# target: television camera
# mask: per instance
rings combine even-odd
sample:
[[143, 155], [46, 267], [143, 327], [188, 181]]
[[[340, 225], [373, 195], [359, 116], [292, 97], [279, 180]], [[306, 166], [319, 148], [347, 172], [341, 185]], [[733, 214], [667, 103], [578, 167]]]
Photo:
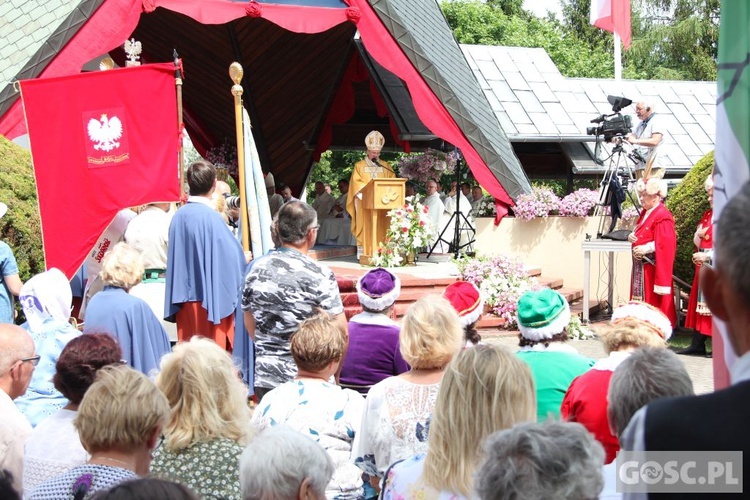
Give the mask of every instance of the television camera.
[[610, 142], [614, 138], [621, 138], [632, 131], [632, 120], [631, 116], [620, 113], [622, 109], [632, 104], [632, 100], [626, 98], [609, 95], [607, 99], [612, 106], [613, 113], [609, 114], [601, 114], [589, 122], [600, 125], [586, 128], [587, 135], [602, 136], [606, 142]]

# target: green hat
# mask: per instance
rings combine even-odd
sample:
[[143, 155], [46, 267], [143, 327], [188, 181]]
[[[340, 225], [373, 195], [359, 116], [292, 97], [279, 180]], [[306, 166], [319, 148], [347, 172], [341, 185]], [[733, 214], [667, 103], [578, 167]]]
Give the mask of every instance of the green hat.
[[521, 334], [526, 338], [533, 341], [539, 341], [548, 339], [562, 332], [564, 328], [568, 326], [571, 317], [570, 308], [565, 298], [560, 293], [548, 288], [537, 291], [528, 291], [519, 298], [517, 309], [517, 320]]

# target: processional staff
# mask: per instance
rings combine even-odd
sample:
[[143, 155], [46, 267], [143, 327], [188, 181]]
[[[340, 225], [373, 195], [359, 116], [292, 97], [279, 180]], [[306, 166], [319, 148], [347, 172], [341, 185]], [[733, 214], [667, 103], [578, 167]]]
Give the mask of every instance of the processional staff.
[[233, 62], [229, 68], [229, 75], [234, 84], [231, 89], [231, 92], [234, 97], [235, 120], [237, 143], [238, 176], [239, 180], [240, 211], [242, 246], [244, 251], [250, 251], [249, 240], [249, 225], [246, 194], [245, 177], [245, 164], [242, 101], [243, 88], [240, 83], [241, 83], [244, 73], [242, 66], [237, 62]]

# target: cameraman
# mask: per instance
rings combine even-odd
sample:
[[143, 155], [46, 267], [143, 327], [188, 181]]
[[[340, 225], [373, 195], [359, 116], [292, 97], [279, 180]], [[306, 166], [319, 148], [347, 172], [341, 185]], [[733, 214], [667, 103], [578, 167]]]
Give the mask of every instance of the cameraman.
[[655, 116], [654, 108], [652, 104], [644, 102], [638, 102], [636, 105], [636, 113], [640, 121], [634, 132], [626, 135], [625, 140], [636, 147], [636, 151], [640, 154], [641, 160], [635, 167], [637, 178], [643, 178], [645, 169], [650, 169], [649, 177], [655, 177], [662, 178], [664, 174], [664, 169], [659, 167], [657, 157], [658, 149], [663, 140], [663, 134], [660, 121]]

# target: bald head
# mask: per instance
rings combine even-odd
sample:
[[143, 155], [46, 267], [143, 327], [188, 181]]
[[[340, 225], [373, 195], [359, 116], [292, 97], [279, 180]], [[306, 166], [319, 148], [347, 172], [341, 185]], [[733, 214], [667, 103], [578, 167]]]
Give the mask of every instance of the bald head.
[[29, 357], [34, 355], [35, 348], [33, 340], [27, 331], [20, 327], [12, 324], [0, 324], [0, 376], [4, 376], [16, 362], [23, 358]]

